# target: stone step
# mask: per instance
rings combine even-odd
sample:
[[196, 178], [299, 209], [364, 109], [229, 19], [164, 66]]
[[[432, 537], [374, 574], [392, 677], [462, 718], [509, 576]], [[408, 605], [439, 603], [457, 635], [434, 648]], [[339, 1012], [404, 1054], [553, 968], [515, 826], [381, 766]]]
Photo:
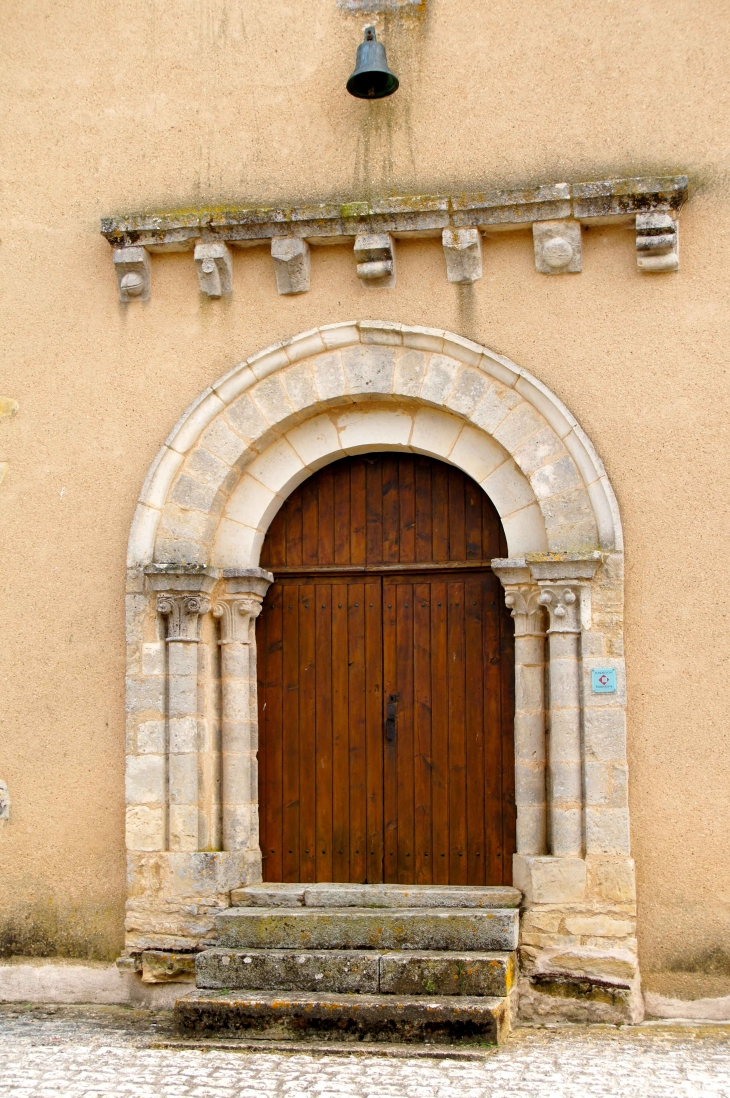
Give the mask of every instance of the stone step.
[[414, 996], [253, 992], [224, 992], [198, 990], [175, 1002], [175, 1020], [178, 1033], [185, 1036], [351, 1041], [373, 1041], [496, 1044], [505, 1038], [509, 1030], [509, 1002], [508, 998]]
[[381, 950], [511, 951], [517, 947], [519, 917], [517, 909], [360, 909], [306, 908], [230, 908], [215, 917], [219, 946], [242, 949], [345, 950]]
[[521, 900], [521, 891], [510, 886], [445, 886], [423, 885], [319, 883], [315, 884], [285, 883], [264, 883], [236, 889], [231, 892], [231, 906], [251, 907], [292, 907], [427, 908], [505, 908], [518, 907]]
[[285, 950], [259, 949], [245, 950], [213, 948], [198, 955], [196, 961], [196, 984], [199, 989], [235, 989], [319, 992], [418, 995], [506, 996], [514, 983], [514, 954], [507, 952], [456, 952], [410, 951], [381, 953], [371, 950]]
[[509, 994], [515, 979], [515, 954], [511, 952], [441, 951], [414, 951], [394, 952], [381, 954], [379, 993], [384, 994], [415, 995], [504, 997]]
[[200, 989], [235, 989], [354, 993], [377, 993], [379, 989], [379, 971], [380, 953], [367, 950], [280, 950], [264, 949], [240, 950], [213, 948], [199, 954], [196, 959], [196, 986]]

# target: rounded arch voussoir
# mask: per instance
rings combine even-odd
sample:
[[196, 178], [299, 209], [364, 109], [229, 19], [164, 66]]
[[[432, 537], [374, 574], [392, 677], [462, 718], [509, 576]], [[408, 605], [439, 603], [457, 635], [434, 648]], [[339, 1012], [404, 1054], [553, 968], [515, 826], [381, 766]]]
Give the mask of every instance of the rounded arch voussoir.
[[154, 561], [205, 564], [226, 568], [255, 566], [268, 524], [289, 493], [316, 469], [347, 454], [388, 449], [423, 453], [451, 463], [475, 479], [489, 495], [503, 520], [510, 555], [622, 550], [621, 528], [614, 493], [595, 450], [570, 412], [543, 384], [513, 363], [468, 340], [446, 332], [385, 322], [363, 321], [324, 326], [253, 355], [213, 385], [192, 404], [170, 434], [152, 466], [140, 496], [130, 536], [128, 562], [134, 568]]

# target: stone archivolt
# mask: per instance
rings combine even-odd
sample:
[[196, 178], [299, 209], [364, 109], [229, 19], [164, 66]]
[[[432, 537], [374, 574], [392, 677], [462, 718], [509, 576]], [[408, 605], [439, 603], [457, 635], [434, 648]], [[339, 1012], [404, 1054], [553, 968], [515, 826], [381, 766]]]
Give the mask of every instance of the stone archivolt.
[[[492, 561], [515, 621], [516, 683], [515, 739], [518, 824], [514, 877], [524, 896], [521, 996], [524, 1017], [636, 1018], [640, 1012], [634, 928], [635, 896], [628, 840], [622, 629], [622, 535], [615, 499], [601, 462], [574, 418], [544, 385], [508, 360], [450, 333], [383, 322], [365, 321], [326, 326], [255, 354], [200, 395], [168, 438], [143, 487], [130, 537], [128, 563], [128, 842], [129, 856], [128, 951], [198, 949], [212, 941], [214, 913], [229, 905], [229, 889], [262, 879], [258, 824], [255, 619], [272, 576], [257, 567], [261, 544], [271, 519], [290, 492], [313, 472], [347, 454], [387, 449], [428, 454], [459, 467], [479, 483], [499, 509], [510, 558]], [[618, 673], [616, 694], [592, 694], [591, 669], [608, 666]]]
[[662, 178], [631, 178], [579, 183], [550, 183], [527, 190], [497, 190], [471, 195], [393, 197], [367, 202], [312, 204], [304, 207], [207, 209], [135, 215], [102, 219], [101, 232], [113, 247], [121, 301], [148, 300], [150, 292], [149, 253], [194, 250], [201, 291], [215, 298], [232, 291], [231, 248], [270, 244], [279, 294], [297, 294], [310, 289], [309, 245], [353, 243], [358, 275], [363, 285], [385, 288], [395, 286], [395, 237], [442, 237], [448, 282], [470, 283], [482, 278], [482, 237], [491, 232], [533, 227], [536, 270], [549, 275], [581, 272], [581, 225], [635, 222], [638, 270], [656, 273], [678, 269], [678, 215], [689, 193], [687, 176]]

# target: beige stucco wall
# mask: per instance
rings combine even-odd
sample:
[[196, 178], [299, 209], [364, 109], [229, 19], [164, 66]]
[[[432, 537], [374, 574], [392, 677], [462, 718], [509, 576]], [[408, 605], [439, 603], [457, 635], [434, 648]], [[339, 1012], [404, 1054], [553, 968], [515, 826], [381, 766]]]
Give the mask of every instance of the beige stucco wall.
[[[639, 885], [639, 939], [645, 984], [669, 994], [720, 994], [729, 990], [730, 856], [726, 809], [730, 758], [727, 618], [724, 577], [727, 537], [727, 274], [730, 257], [726, 83], [730, 13], [724, 0], [518, 3], [514, 0], [431, 0], [408, 15], [377, 17], [402, 88], [391, 100], [366, 105], [343, 92], [365, 20], [326, 0], [297, 3], [262, 0], [70, 0], [62, 5], [16, 0], [5, 4], [1, 73], [4, 120], [0, 395], [20, 401], [18, 416], [0, 423], [0, 461], [10, 463], [0, 493], [0, 776], [11, 789], [11, 821], [0, 830], [0, 906], [7, 949], [112, 959], [121, 945], [124, 890], [123, 823], [123, 603], [125, 546], [134, 505], [147, 468], [174, 422], [196, 394], [252, 351], [315, 325], [366, 316], [455, 330], [509, 356], [549, 385], [579, 419], [607, 466], [622, 509], [627, 551], [626, 625], [632, 830]], [[155, 256], [150, 304], [119, 305], [110, 248], [97, 232], [102, 215], [225, 201], [267, 203], [398, 193], [441, 193], [507, 185], [653, 173], [688, 171], [692, 196], [681, 217], [681, 271], [655, 277], [638, 274], [631, 227], [592, 228], [584, 234], [583, 274], [551, 278], [535, 273], [530, 232], [498, 234], [484, 243], [484, 278], [469, 288], [447, 284], [439, 240], [398, 243], [398, 287], [377, 292], [360, 287], [350, 247], [313, 248], [311, 292], [279, 298], [266, 247], [234, 253], [234, 296], [217, 302], [200, 296], [191, 254]]]

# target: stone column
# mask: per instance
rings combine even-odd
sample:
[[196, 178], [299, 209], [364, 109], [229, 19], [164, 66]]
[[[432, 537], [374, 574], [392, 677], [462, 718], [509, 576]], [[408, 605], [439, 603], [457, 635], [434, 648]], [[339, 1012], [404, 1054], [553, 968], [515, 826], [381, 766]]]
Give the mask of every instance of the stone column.
[[493, 569], [505, 588], [505, 600], [515, 622], [515, 705], [514, 728], [515, 754], [515, 796], [517, 812], [516, 841], [517, 853], [521, 855], [545, 855], [547, 851], [547, 813], [545, 771], [546, 757], [544, 681], [545, 643], [545, 612], [539, 600], [541, 593], [524, 562], [492, 561]]
[[168, 849], [175, 851], [197, 851], [199, 844], [198, 814], [199, 808], [198, 754], [199, 750], [198, 650], [201, 617], [210, 610], [210, 601], [205, 594], [164, 593], [157, 596], [157, 610], [167, 620], [168, 687]]
[[531, 575], [541, 588], [539, 600], [548, 612], [550, 717], [548, 744], [548, 793], [551, 854], [556, 857], [581, 858], [584, 852], [583, 821], [583, 786], [580, 641], [582, 603], [584, 599], [587, 620], [590, 615], [590, 593], [587, 581], [592, 580], [601, 562], [600, 553], [592, 552], [548, 559], [528, 559]]
[[550, 699], [549, 772], [550, 792], [550, 827], [552, 854], [558, 857], [583, 857], [583, 810], [579, 645], [580, 629], [580, 588], [574, 585], [550, 584], [541, 583], [540, 603], [546, 607], [549, 617], [549, 677]]
[[255, 622], [261, 610], [262, 600], [273, 578], [270, 572], [257, 568], [237, 571], [224, 570], [225, 593], [216, 600], [213, 613], [220, 623], [222, 714], [221, 732], [222, 814], [222, 844], [225, 851], [259, 851], [257, 750], [258, 746], [257, 677], [256, 660]]
[[157, 611], [166, 620], [167, 676], [167, 799], [168, 804], [167, 849], [171, 851], [197, 851], [199, 847], [199, 755], [202, 718], [198, 674], [198, 649], [201, 619], [210, 609], [209, 594], [215, 583], [218, 573], [202, 566], [182, 565], [150, 565], [145, 570], [152, 588], [157, 594]]

